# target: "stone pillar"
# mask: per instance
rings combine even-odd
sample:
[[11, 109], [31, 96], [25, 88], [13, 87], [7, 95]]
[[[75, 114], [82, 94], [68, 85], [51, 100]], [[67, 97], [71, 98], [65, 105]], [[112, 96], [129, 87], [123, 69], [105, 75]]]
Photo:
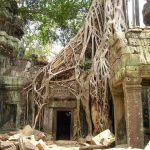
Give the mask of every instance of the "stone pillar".
[[51, 108], [49, 108], [49, 132], [52, 136], [53, 130], [53, 109]]
[[44, 124], [43, 122], [44, 126], [44, 132], [48, 133], [49, 137], [50, 141], [51, 140], [53, 131], [53, 109], [48, 107], [45, 107], [44, 110]]
[[20, 129], [20, 122], [21, 110], [21, 106], [19, 101], [17, 104], [17, 108], [16, 121], [16, 128], [19, 129]]
[[144, 140], [143, 123], [142, 107], [142, 103], [141, 92], [142, 88], [141, 83], [142, 79], [140, 78], [128, 78], [126, 77], [123, 83], [124, 95], [125, 100], [125, 104], [126, 108], [125, 107], [126, 115], [126, 119], [127, 137], [127, 142], [128, 146], [129, 146], [137, 148], [143, 148], [144, 144]]
[[126, 144], [127, 143], [126, 130], [125, 115], [125, 111], [124, 100], [123, 91], [121, 91], [119, 90], [123, 88], [118, 89], [114, 88], [113, 87], [112, 92], [113, 101], [114, 109], [115, 129], [115, 137], [116, 145], [122, 144]]

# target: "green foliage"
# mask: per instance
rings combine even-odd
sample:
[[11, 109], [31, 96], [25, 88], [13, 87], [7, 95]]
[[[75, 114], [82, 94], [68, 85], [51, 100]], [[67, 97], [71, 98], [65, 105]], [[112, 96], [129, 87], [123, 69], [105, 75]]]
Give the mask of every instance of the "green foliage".
[[36, 47], [33, 45], [29, 46], [28, 46], [27, 50], [25, 52], [24, 58], [29, 59], [32, 54], [34, 54], [40, 56], [46, 57], [50, 56], [50, 53], [48, 45], [43, 47]]
[[21, 0], [17, 3], [19, 3], [19, 14], [25, 21], [28, 28], [31, 28], [31, 24], [36, 24], [36, 32], [31, 31], [31, 29], [27, 29], [26, 32], [27, 37], [31, 36], [30, 37], [31, 42], [34, 40], [39, 40], [39, 41], [41, 45], [45, 45], [54, 41], [60, 40], [63, 45], [65, 45], [69, 40], [72, 36], [74, 36], [81, 26], [84, 19], [86, 13], [87, 13], [92, 0]]
[[84, 70], [85, 71], [91, 69], [92, 63], [92, 61], [87, 59], [88, 60], [86, 60], [82, 63], [80, 64], [80, 68]]

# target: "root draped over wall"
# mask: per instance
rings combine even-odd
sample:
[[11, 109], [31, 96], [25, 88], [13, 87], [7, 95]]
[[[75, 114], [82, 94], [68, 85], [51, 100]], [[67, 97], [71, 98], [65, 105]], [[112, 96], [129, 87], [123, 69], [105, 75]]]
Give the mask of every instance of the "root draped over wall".
[[[41, 70], [39, 72], [33, 80], [33, 81], [25, 90], [32, 92], [33, 100], [32, 98], [33, 109], [37, 104], [38, 108], [38, 111], [42, 112], [42, 109], [48, 102], [50, 92], [53, 87], [53, 84], [67, 88], [76, 98], [77, 102], [77, 114], [76, 123], [74, 129], [76, 129], [74, 135], [76, 137], [82, 136], [81, 133], [80, 110], [80, 105], [82, 104], [86, 115], [86, 119], [88, 126], [88, 134], [92, 134], [94, 131], [98, 133], [107, 128], [111, 128], [111, 121], [109, 115], [109, 104], [107, 92], [108, 90], [108, 84], [110, 68], [109, 63], [108, 57], [109, 49], [109, 42], [110, 38], [115, 33], [118, 38], [122, 38], [120, 35], [126, 28], [123, 10], [123, 0], [94, 0], [91, 6], [88, 14], [82, 27], [77, 34], [59, 54], [54, 60]], [[33, 115], [33, 124], [34, 128], [37, 123], [38, 118], [42, 119], [42, 113], [38, 113], [38, 116]]]

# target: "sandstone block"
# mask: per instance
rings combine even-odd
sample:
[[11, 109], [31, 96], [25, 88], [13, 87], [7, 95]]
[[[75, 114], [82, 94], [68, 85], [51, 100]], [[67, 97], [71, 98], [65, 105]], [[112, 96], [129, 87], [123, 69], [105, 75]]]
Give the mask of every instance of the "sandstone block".
[[93, 143], [94, 141], [96, 145], [101, 145], [108, 146], [112, 144], [114, 141], [115, 143], [115, 138], [113, 134], [111, 133], [109, 129], [108, 129], [104, 131], [99, 134], [93, 138], [92, 137]]
[[0, 149], [2, 150], [11, 149], [12, 147], [12, 150], [15, 150], [16, 148], [13, 142], [9, 141], [1, 141], [0, 144]]

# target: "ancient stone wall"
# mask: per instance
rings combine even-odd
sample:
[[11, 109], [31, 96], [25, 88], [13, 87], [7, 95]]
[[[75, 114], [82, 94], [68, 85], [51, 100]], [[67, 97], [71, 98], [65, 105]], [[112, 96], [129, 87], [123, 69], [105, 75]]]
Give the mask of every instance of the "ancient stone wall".
[[[110, 40], [111, 47], [110, 48], [110, 53], [109, 58], [111, 66], [110, 77], [110, 82], [114, 105], [115, 113], [115, 131], [117, 142], [117, 144], [123, 144], [127, 143], [129, 146], [136, 147], [143, 147], [144, 141], [143, 119], [142, 96], [141, 97], [142, 89], [142, 81], [145, 80], [149, 81], [150, 79], [150, 32], [150, 28], [142, 29], [136, 28], [138, 29], [128, 29], [127, 33], [123, 33], [119, 35], [121, 33], [116, 33]], [[122, 37], [119, 41], [118, 36]]]
[[12, 0], [11, 1], [7, 0], [0, 0], [0, 130], [14, 129], [20, 127], [21, 105], [21, 86], [25, 84], [26, 80], [22, 74], [25, 67], [26, 62], [22, 63], [16, 58], [20, 49], [21, 49], [21, 45], [20, 38], [22, 37], [23, 33], [23, 21], [18, 18], [17, 13], [17, 5], [16, 1]]

